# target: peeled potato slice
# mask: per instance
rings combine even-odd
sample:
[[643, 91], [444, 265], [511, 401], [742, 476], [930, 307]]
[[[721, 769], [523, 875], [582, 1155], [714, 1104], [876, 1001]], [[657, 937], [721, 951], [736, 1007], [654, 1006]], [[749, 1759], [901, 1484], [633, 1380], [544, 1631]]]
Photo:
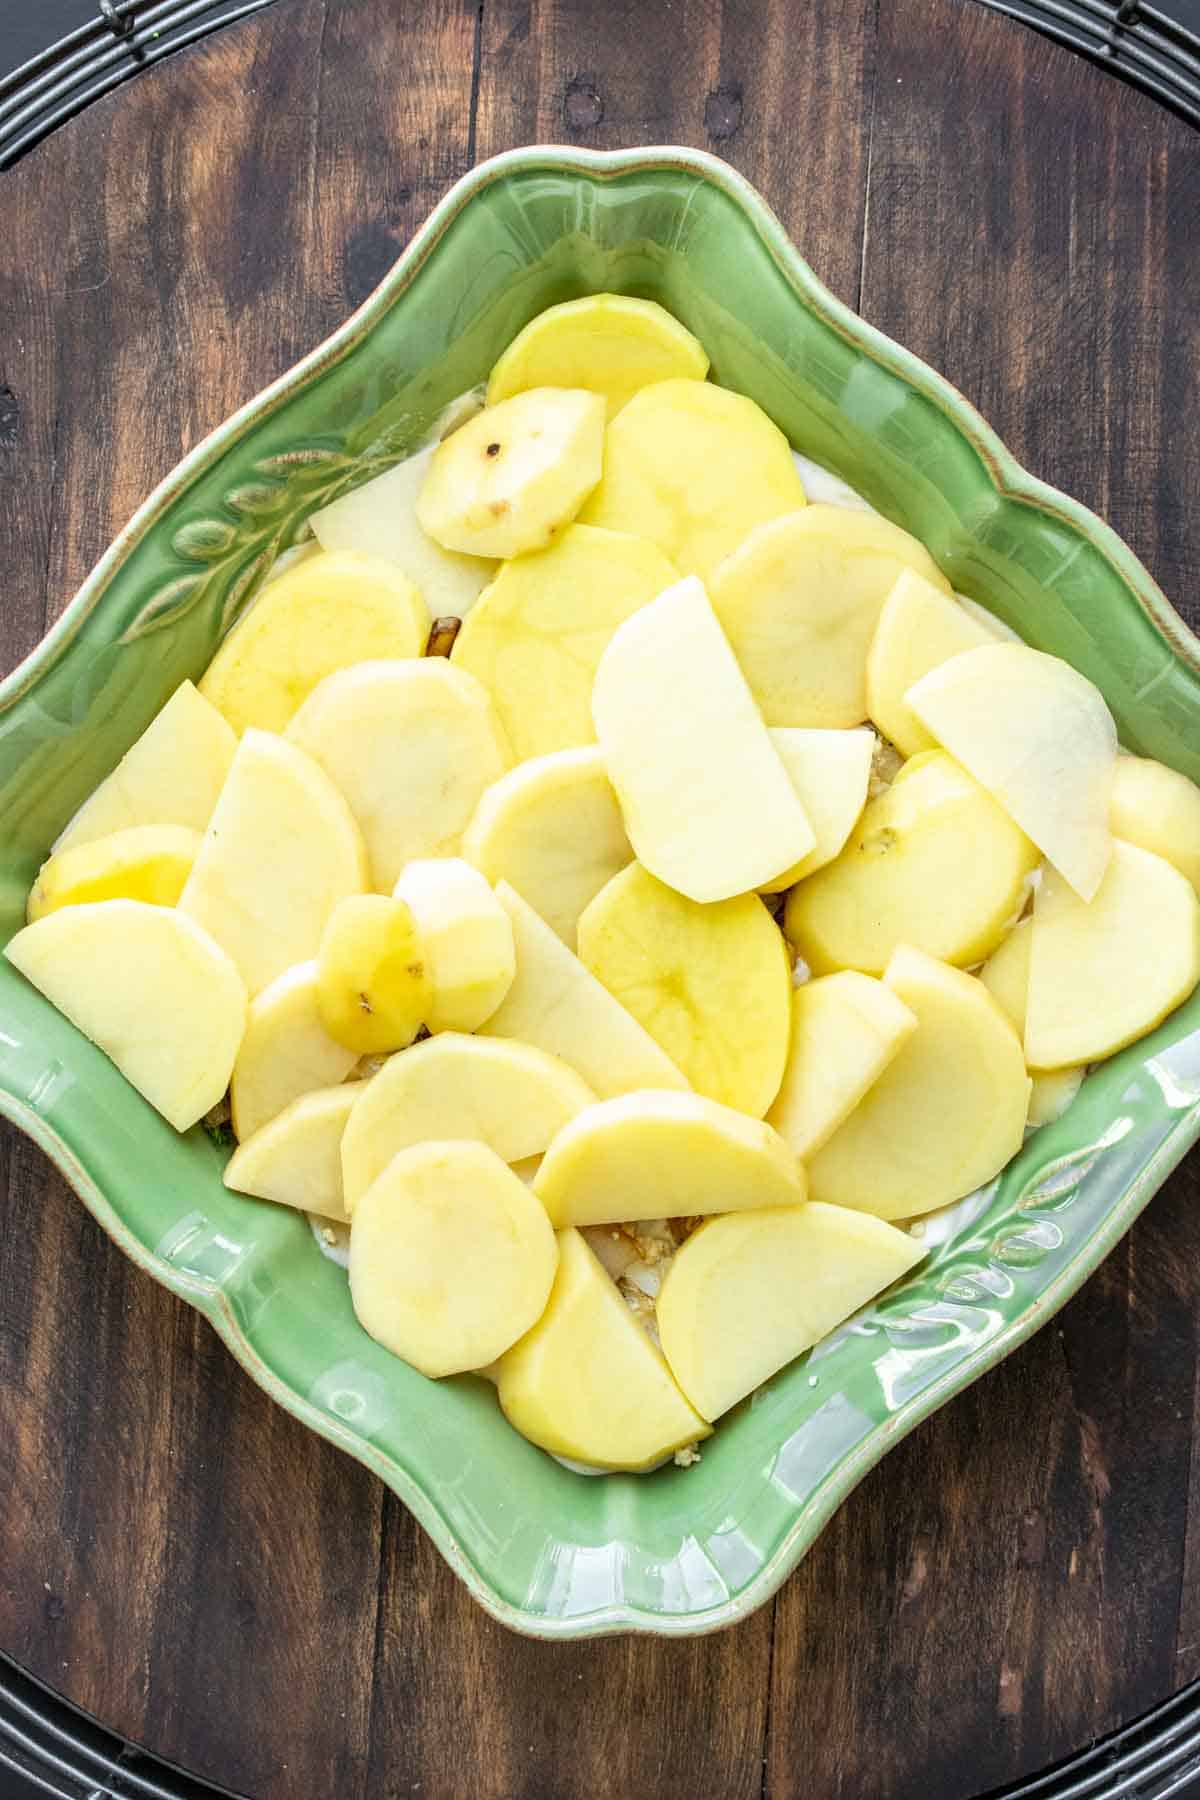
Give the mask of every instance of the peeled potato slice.
[[109, 899], [126, 898], [169, 907], [177, 902], [191, 869], [201, 839], [200, 833], [186, 827], [167, 825], [132, 826], [100, 839], [86, 841], [53, 855], [41, 868], [28, 900], [28, 917], [31, 922], [64, 906]]
[[886, 597], [903, 571], [912, 568], [937, 587], [948, 592], [948, 584], [919, 541], [880, 516], [828, 505], [812, 505], [759, 526], [712, 575], [712, 604], [768, 726], [845, 728], [858, 725], [868, 717], [866, 670], [868, 650]]
[[373, 894], [359, 894], [345, 897], [333, 908], [323, 931], [317, 961], [317, 1005], [321, 1023], [328, 1036], [358, 1055], [374, 1055], [400, 1050], [411, 1044], [433, 1006], [433, 988], [422, 935], [411, 908], [402, 900]]
[[488, 384], [488, 403], [493, 404], [523, 390], [538, 387], [585, 388], [605, 397], [610, 419], [644, 386], [674, 378], [704, 380], [710, 361], [700, 342], [666, 310], [652, 301], [608, 293], [591, 295], [547, 308], [527, 324], [496, 361]]
[[845, 971], [807, 982], [793, 992], [790, 1050], [783, 1083], [766, 1119], [786, 1140], [795, 1154], [803, 1159], [812, 1155], [847, 1117], [917, 1028], [917, 1016], [883, 983], [856, 972]]
[[459, 554], [446, 550], [423, 530], [416, 515], [416, 502], [436, 450], [436, 445], [426, 448], [311, 515], [309, 524], [324, 551], [346, 551], [387, 561], [416, 584], [430, 615], [464, 617], [497, 570], [494, 559]]
[[1047, 869], [1036, 898], [1031, 936], [1025, 1035], [1026, 1056], [1031, 1068], [1050, 1069], [1100, 1060], [1149, 1033], [1190, 994], [1200, 978], [1200, 902], [1186, 877], [1161, 857], [1118, 840], [1098, 892], [1085, 904], [1053, 870]]
[[1026, 880], [1039, 861], [1035, 848], [983, 786], [942, 752], [929, 752], [866, 807], [841, 855], [791, 891], [785, 913], [785, 933], [814, 971], [823, 973], [845, 967], [880, 976], [897, 945], [910, 944], [957, 966], [980, 962], [997, 944], [1022, 906]]
[[1030, 1127], [1038, 1128], [1054, 1122], [1064, 1114], [1078, 1093], [1086, 1073], [1086, 1066], [1076, 1066], [1033, 1074], [1027, 1122]]
[[354, 1066], [358, 1055], [329, 1036], [320, 1022], [317, 998], [317, 962], [309, 961], [288, 969], [253, 998], [230, 1084], [233, 1132], [244, 1142], [300, 1096], [344, 1082]]
[[230, 725], [189, 681], [182, 682], [114, 770], [79, 809], [55, 844], [57, 853], [131, 827], [165, 823], [204, 831], [229, 771], [238, 742]]
[[644, 1090], [601, 1101], [579, 1113], [550, 1143], [533, 1184], [556, 1228], [661, 1218], [665, 1212], [688, 1216], [800, 1203], [804, 1198], [803, 1173], [793, 1152], [774, 1129], [695, 1093]]
[[601, 1468], [639, 1470], [654, 1466], [674, 1451], [710, 1434], [708, 1424], [688, 1405], [657, 1348], [621, 1298], [616, 1287], [578, 1230], [558, 1233], [559, 1264], [548, 1303], [539, 1321], [501, 1358], [496, 1373], [499, 1402], [507, 1418], [526, 1438], [553, 1454]]
[[664, 1280], [656, 1311], [663, 1351], [678, 1383], [702, 1417], [715, 1420], [919, 1262], [924, 1252], [907, 1234], [869, 1214], [821, 1204], [728, 1215], [705, 1223], [681, 1245]]
[[871, 729], [839, 730], [774, 728], [769, 734], [803, 807], [815, 837], [814, 847], [797, 863], [760, 890], [769, 893], [782, 891], [833, 860], [841, 851], [866, 802], [877, 741]]
[[885, 600], [871, 641], [866, 664], [867, 713], [875, 725], [905, 756], [936, 747], [936, 740], [906, 704], [905, 693], [919, 678], [957, 653], [996, 641], [996, 635], [965, 610], [954, 597], [910, 568], [901, 574]]
[[130, 1083], [179, 1131], [187, 1130], [224, 1095], [244, 1028], [247, 1002], [245, 985], [233, 963], [206, 932], [181, 912], [124, 898], [61, 908], [14, 934], [4, 953], [12, 964], [110, 1058]]
[[996, 643], [959, 653], [924, 675], [904, 697], [922, 724], [996, 799], [1084, 900], [1094, 896], [1106, 869], [1111, 848], [1109, 808], [1117, 745], [1115, 726], [1101, 692], [1068, 663], [1019, 644]]
[[542, 1154], [561, 1127], [596, 1098], [582, 1078], [558, 1059], [528, 1045], [443, 1032], [391, 1058], [369, 1084], [351, 1118], [342, 1144], [345, 1202], [348, 1212], [398, 1151], [428, 1140], [468, 1140], [486, 1143], [504, 1162], [513, 1163]]
[[1152, 760], [1122, 754], [1117, 758], [1112, 781], [1110, 820], [1113, 836], [1160, 856], [1177, 868], [1200, 894], [1200, 787], [1178, 772]]
[[1021, 1147], [1031, 1087], [1015, 1031], [980, 981], [916, 949], [902, 946], [892, 956], [885, 977], [888, 986], [917, 1017], [919, 1026], [844, 1122], [808, 1162], [812, 1198], [894, 1219], [912, 1217], [957, 1200], [991, 1180]]
[[633, 854], [599, 748], [582, 747], [559, 751], [521, 763], [486, 790], [462, 839], [462, 853], [494, 884], [506, 880], [573, 950], [579, 915], [604, 884], [631, 861]]
[[455, 666], [478, 678], [490, 695], [518, 760], [595, 741], [590, 698], [597, 665], [617, 626], [678, 579], [674, 567], [649, 539], [572, 524], [552, 548], [505, 563], [458, 634], [451, 656]]
[[430, 1031], [474, 1031], [494, 1013], [513, 983], [516, 966], [512, 924], [485, 877], [462, 858], [416, 860], [406, 865], [394, 890], [394, 897], [411, 908], [426, 962], [432, 992], [423, 1019]]
[[516, 979], [503, 1002], [481, 1028], [486, 1034], [536, 1045], [579, 1072], [599, 1097], [608, 1097], [645, 1087], [686, 1089], [687, 1081], [651, 1035], [586, 968], [515, 889], [501, 881], [496, 892], [512, 923], [517, 961]]
[[218, 650], [200, 684], [200, 690], [239, 733], [249, 726], [280, 733], [317, 684], [334, 671], [371, 659], [420, 657], [428, 630], [428, 610], [417, 588], [397, 567], [372, 557], [344, 550], [310, 556], [269, 584]]
[[224, 1183], [230, 1189], [344, 1223], [349, 1219], [343, 1203], [341, 1141], [351, 1110], [367, 1083], [345, 1082], [298, 1097], [239, 1146], [224, 1170]]
[[252, 996], [284, 970], [315, 956], [327, 918], [339, 900], [367, 886], [367, 864], [362, 839], [346, 802], [320, 766], [293, 744], [252, 728], [244, 734], [178, 905], [206, 929], [235, 961]]
[[1019, 1038], [1024, 1039], [1028, 986], [1032, 920], [1030, 916], [1021, 919], [992, 954], [979, 972], [979, 977], [1012, 1024]]
[[778, 929], [758, 896], [746, 895], [704, 907], [680, 896], [635, 864], [612, 879], [579, 919], [580, 959], [659, 1044], [698, 1093], [761, 1119], [779, 1091], [789, 1047], [791, 982], [787, 956]]
[[507, 558], [546, 548], [573, 518], [600, 478], [604, 438], [604, 401], [585, 390], [540, 387], [492, 405], [463, 424], [436, 448], [417, 500], [417, 518], [423, 530], [446, 549], [486, 557]]
[[486, 1146], [477, 1142], [425, 1142], [398, 1153], [356, 1205], [350, 1232], [349, 1275], [354, 1309], [366, 1332], [426, 1375], [434, 1378], [481, 1368], [493, 1362], [540, 1318], [549, 1297], [558, 1261], [557, 1245], [543, 1210], [524, 1183]]
[[364, 663], [331, 676], [317, 688], [289, 725], [287, 736], [324, 768], [347, 799], [366, 839], [373, 886], [389, 893], [407, 862], [417, 857], [453, 855], [483, 791], [509, 766], [509, 751], [486, 693], [471, 676], [441, 657], [413, 661]]
[[814, 848], [815, 835], [700, 583], [693, 577], [676, 584], [619, 627], [599, 662], [592, 693], [592, 711], [598, 737], [631, 843], [640, 862], [656, 877], [696, 902], [718, 901], [763, 886]]
[[581, 512], [581, 522], [647, 537], [659, 544], [681, 573], [706, 578], [758, 523], [805, 505], [805, 493], [784, 435], [752, 400], [708, 382], [670, 379], [639, 390], [610, 423], [605, 437], [603, 478]]

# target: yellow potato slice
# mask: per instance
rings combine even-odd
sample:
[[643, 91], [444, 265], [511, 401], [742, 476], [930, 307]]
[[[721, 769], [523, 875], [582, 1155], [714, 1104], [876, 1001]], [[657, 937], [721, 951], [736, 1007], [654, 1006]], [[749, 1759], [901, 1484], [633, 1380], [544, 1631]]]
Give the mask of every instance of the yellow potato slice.
[[1085, 901], [1098, 889], [1110, 856], [1109, 804], [1117, 750], [1116, 727], [1101, 692], [1070, 664], [1020, 644], [996, 643], [958, 653], [923, 676], [905, 695], [906, 703], [940, 744], [982, 783]]
[[664, 1280], [656, 1311], [663, 1351], [679, 1385], [701, 1416], [714, 1421], [911, 1269], [923, 1257], [923, 1248], [904, 1232], [867, 1213], [817, 1203], [726, 1216], [708, 1221], [682, 1243]]
[[51, 856], [43, 865], [29, 897], [27, 912], [30, 922], [64, 906], [108, 899], [126, 898], [164, 906], [175, 905], [189, 875], [201, 838], [200, 833], [187, 827], [168, 825], [131, 826], [100, 839], [88, 840]]
[[876, 726], [906, 757], [936, 747], [936, 740], [906, 704], [905, 695], [919, 678], [960, 652], [996, 641], [995, 633], [981, 624], [951, 595], [910, 568], [900, 575], [884, 602], [870, 644], [866, 665], [866, 701], [868, 715]]
[[392, 1057], [372, 1080], [352, 1116], [343, 1140], [344, 1193], [348, 1213], [398, 1151], [428, 1140], [470, 1140], [485, 1143], [508, 1164], [541, 1154], [564, 1124], [593, 1102], [595, 1095], [579, 1075], [560, 1060], [529, 1045], [444, 1032]]
[[541, 1317], [550, 1294], [558, 1261], [557, 1244], [542, 1208], [523, 1182], [484, 1143], [424, 1142], [398, 1153], [356, 1206], [351, 1224], [349, 1262], [350, 1291], [358, 1319], [370, 1336], [433, 1379], [490, 1365]]
[[805, 505], [805, 493], [784, 435], [752, 400], [708, 382], [675, 379], [641, 389], [609, 424], [605, 437], [603, 478], [580, 514], [582, 522], [647, 537], [658, 543], [682, 574], [695, 574], [706, 580], [721, 561], [760, 523]]
[[1094, 898], [1085, 904], [1053, 869], [1047, 869], [1036, 897], [1030, 945], [1025, 1051], [1029, 1066], [1042, 1070], [1099, 1061], [1150, 1032], [1189, 995], [1200, 979], [1200, 902], [1186, 877], [1160, 856], [1117, 840], [1105, 875]]
[[533, 1443], [558, 1456], [601, 1468], [639, 1470], [653, 1466], [679, 1449], [709, 1435], [710, 1426], [686, 1403], [662, 1356], [619, 1295], [618, 1290], [578, 1230], [558, 1233], [559, 1265], [546, 1309], [532, 1329], [501, 1357], [496, 1372], [499, 1403], [511, 1424]]
[[180, 1132], [197, 1122], [225, 1093], [245, 1024], [247, 1000], [245, 984], [231, 960], [204, 930], [178, 911], [124, 898], [61, 908], [16, 932], [4, 952], [10, 962], [112, 1060], [129, 1082]]
[[761, 718], [700, 581], [691, 576], [666, 591], [617, 628], [597, 667], [592, 693], [593, 721], [631, 844], [640, 862], [656, 877], [696, 902], [719, 901], [758, 888], [787, 870], [815, 847], [815, 835], [792, 781]]
[[980, 962], [993, 950], [1022, 908], [1027, 878], [1038, 863], [1037, 850], [985, 789], [945, 753], [928, 753], [920, 767], [904, 775], [865, 808], [847, 845], [834, 861], [792, 890], [785, 911], [786, 935], [815, 973], [851, 968], [880, 976], [897, 945], [909, 944], [960, 967]]
[[503, 1003], [481, 1028], [486, 1034], [535, 1045], [576, 1069], [602, 1099], [646, 1087], [687, 1089], [687, 1080], [649, 1033], [590, 972], [514, 888], [501, 881], [496, 895], [508, 914], [513, 928], [517, 965], [516, 977]]
[[790, 1051], [782, 1085], [766, 1120], [784, 1137], [797, 1157], [809, 1158], [845, 1120], [917, 1028], [917, 1017], [886, 984], [850, 970], [809, 981], [793, 991]]
[[769, 734], [803, 807], [815, 837], [814, 846], [800, 861], [759, 890], [766, 893], [781, 892], [834, 859], [841, 851], [866, 802], [878, 739], [869, 728], [843, 730], [774, 728]]
[[423, 1020], [431, 1032], [477, 1030], [496, 1010], [513, 984], [516, 966], [513, 930], [509, 917], [482, 873], [460, 858], [416, 860], [406, 865], [394, 890], [394, 897], [408, 906], [415, 921], [428, 970], [432, 995]]
[[605, 401], [586, 390], [541, 387], [518, 394], [470, 418], [436, 448], [417, 500], [417, 518], [423, 530], [445, 549], [485, 557], [508, 558], [548, 547], [576, 515], [600, 478], [604, 440]]
[[1032, 916], [1023, 917], [991, 955], [979, 972], [979, 977], [1010, 1020], [1019, 1038], [1024, 1039], [1030, 959]]
[[134, 826], [171, 824], [204, 831], [231, 765], [238, 741], [230, 725], [190, 682], [184, 680], [113, 771], [82, 806], [54, 844], [57, 853]]
[[693, 1092], [644, 1090], [600, 1101], [580, 1113], [559, 1132], [546, 1151], [533, 1185], [556, 1229], [679, 1216], [697, 1216], [763, 1207], [797, 1205], [805, 1199], [803, 1172], [788, 1144], [769, 1126]]
[[912, 1217], [957, 1200], [991, 1180], [1021, 1147], [1031, 1086], [1016, 1033], [981, 981], [912, 947], [896, 950], [884, 976], [889, 987], [917, 1017], [919, 1026], [844, 1122], [807, 1163], [812, 1198], [892, 1219]]
[[520, 392], [535, 387], [584, 388], [604, 396], [610, 419], [640, 390], [650, 384], [676, 378], [704, 381], [710, 362], [699, 340], [662, 307], [652, 301], [607, 293], [591, 295], [548, 308], [531, 320], [496, 361], [488, 385], [489, 406]]
[[253, 997], [287, 968], [315, 957], [328, 916], [338, 901], [367, 887], [367, 864], [362, 838], [344, 798], [317, 763], [288, 741], [251, 728], [244, 734], [178, 904], [181, 910], [201, 924], [232, 957]]
[[1086, 1066], [1076, 1066], [1033, 1074], [1027, 1122], [1030, 1127], [1038, 1128], [1054, 1122], [1064, 1114], [1078, 1093], [1086, 1073]]
[[503, 776], [485, 792], [462, 839], [462, 854], [494, 884], [506, 880], [573, 950], [579, 915], [604, 884], [631, 861], [633, 856], [615, 794], [607, 776], [602, 752], [596, 747], [578, 747], [527, 760]]
[[579, 921], [579, 958], [658, 1043], [698, 1093], [761, 1119], [779, 1091], [789, 1049], [792, 991], [788, 958], [778, 929], [758, 896], [746, 895], [711, 905], [698, 905], [661, 884], [636, 863], [615, 877], [594, 899]]
[[317, 960], [317, 1006], [322, 1027], [333, 1040], [359, 1055], [375, 1055], [401, 1050], [411, 1044], [433, 1006], [433, 987], [422, 934], [411, 908], [402, 900], [370, 893], [345, 896], [331, 911], [322, 934]]
[[1113, 836], [1164, 858], [1186, 876], [1200, 894], [1200, 787], [1178, 772], [1152, 760], [1120, 754], [1115, 765], [1111, 794], [1110, 823]]
[[268, 585], [221, 645], [201, 681], [200, 691], [240, 734], [249, 726], [281, 733], [312, 690], [330, 673], [367, 660], [421, 657], [428, 632], [429, 612], [417, 588], [398, 568], [379, 559], [346, 551], [321, 553], [305, 559]]
[[486, 692], [473, 677], [439, 657], [414, 661], [367, 662], [331, 676], [316, 689], [292, 721], [286, 736], [320, 764], [345, 796], [365, 836], [374, 888], [390, 893], [407, 862], [418, 857], [453, 856], [482, 793], [509, 766], [510, 752]]
[[921, 543], [879, 515], [816, 504], [760, 525], [714, 572], [711, 585], [712, 603], [768, 726], [844, 728], [859, 725], [868, 717], [866, 670], [868, 652], [886, 596], [907, 568], [948, 593], [949, 586]]
[[236, 1149], [224, 1172], [224, 1183], [230, 1189], [344, 1223], [348, 1221], [343, 1199], [341, 1141], [350, 1113], [366, 1083], [349, 1081], [305, 1094], [291, 1102]]
[[317, 999], [317, 962], [313, 960], [289, 968], [253, 998], [230, 1084], [233, 1131], [240, 1142], [250, 1138], [294, 1101], [307, 1094], [343, 1083], [354, 1067], [358, 1054], [333, 1040], [321, 1025]]
[[572, 524], [553, 548], [506, 562], [465, 623], [450, 654], [453, 664], [478, 679], [490, 694], [518, 761], [596, 741], [591, 708], [592, 686], [599, 661], [617, 626], [678, 579], [674, 567], [649, 539]]

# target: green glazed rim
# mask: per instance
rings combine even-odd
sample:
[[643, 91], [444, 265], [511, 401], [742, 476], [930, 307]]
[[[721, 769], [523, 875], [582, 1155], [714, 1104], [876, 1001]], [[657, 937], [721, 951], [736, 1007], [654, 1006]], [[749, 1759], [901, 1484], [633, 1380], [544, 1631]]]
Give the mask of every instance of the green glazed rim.
[[[1068, 656], [1105, 690], [1126, 744], [1200, 777], [1200, 644], [1126, 545], [1095, 514], [1022, 469], [971, 405], [941, 377], [853, 314], [817, 281], [762, 198], [722, 161], [674, 146], [604, 153], [540, 146], [484, 162], [449, 191], [377, 290], [332, 337], [230, 418], [184, 459], [134, 515], [40, 645], [0, 687], [0, 923], [5, 941], [19, 925], [32, 871], [77, 803], [140, 731], [181, 675], [198, 671], [274, 556], [304, 537], [312, 509], [414, 446], [444, 402], [482, 376], [503, 341], [549, 301], [610, 284], [664, 299], [706, 342], [717, 378], [758, 398], [797, 444], [922, 538], [956, 584], [1042, 647]], [[589, 1480], [554, 1463], [511, 1433], [482, 1382], [426, 1383], [358, 1331], [341, 1281], [296, 1215], [228, 1193], [219, 1182], [220, 1156], [198, 1130], [178, 1140], [83, 1039], [5, 964], [0, 967], [0, 1110], [40, 1145], [126, 1255], [207, 1317], [249, 1375], [286, 1409], [375, 1471], [403, 1499], [479, 1602], [503, 1623], [536, 1636], [573, 1638], [632, 1631], [684, 1636], [733, 1624], [771, 1596], [849, 1492], [892, 1444], [1046, 1322], [1110, 1250], [1200, 1133], [1200, 1000], [1195, 996], [1152, 1036], [1093, 1072], [1065, 1117], [1034, 1135], [997, 1183], [928, 1225], [928, 1263], [722, 1421], [695, 1469]], [[451, 267], [436, 314], [412, 306], [411, 334], [363, 362], [382, 326], [438, 275], [443, 257]], [[472, 291], [455, 226], [478, 240], [479, 292]], [[313, 1320], [344, 1355], [330, 1367], [312, 1361]], [[284, 413], [308, 407], [308, 423], [279, 437]]]

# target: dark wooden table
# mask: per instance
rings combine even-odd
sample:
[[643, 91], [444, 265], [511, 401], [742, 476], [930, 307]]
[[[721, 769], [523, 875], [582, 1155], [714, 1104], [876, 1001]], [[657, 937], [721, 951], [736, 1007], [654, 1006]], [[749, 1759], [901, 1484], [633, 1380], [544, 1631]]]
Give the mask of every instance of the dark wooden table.
[[[628, 1639], [555, 1648], [511, 1637], [477, 1611], [400, 1505], [368, 1474], [269, 1404], [194, 1314], [128, 1266], [30, 1144], [4, 1130], [0, 1156], [0, 1648], [121, 1732], [258, 1800], [640, 1796], [962, 1800], [1060, 1757], [1200, 1676], [1200, 1164], [1182, 1167], [1085, 1291], [1030, 1344], [910, 1437], [859, 1489], [773, 1605], [730, 1633], [685, 1643]], [[98, 104], [25, 160], [0, 188], [0, 607], [0, 653], [7, 668], [34, 644], [129, 512], [186, 448], [335, 326], [375, 283], [429, 207], [475, 158], [538, 138], [603, 146], [679, 141], [715, 148], [761, 186], [816, 269], [838, 293], [952, 377], [1031, 467], [1109, 516], [1195, 625], [1200, 612], [1200, 139], [1152, 103], [970, 0], [555, 0], [286, 0]]]

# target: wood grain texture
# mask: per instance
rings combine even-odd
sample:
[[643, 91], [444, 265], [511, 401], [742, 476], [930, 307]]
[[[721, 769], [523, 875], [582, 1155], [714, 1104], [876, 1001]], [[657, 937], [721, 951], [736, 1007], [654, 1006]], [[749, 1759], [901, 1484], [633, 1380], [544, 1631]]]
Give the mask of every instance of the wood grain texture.
[[[31, 1146], [5, 1129], [0, 1149], [0, 1647], [121, 1731], [257, 1800], [662, 1797], [961, 1800], [1044, 1764], [1200, 1675], [1200, 1177], [1180, 1169], [1123, 1245], [1052, 1326], [897, 1448], [848, 1503], [771, 1608], [716, 1639], [547, 1646], [511, 1637], [477, 1611], [400, 1505], [363, 1471], [268, 1404], [194, 1315], [127, 1265]], [[0, 205], [19, 256], [0, 263], [0, 524], [6, 553], [0, 660], [10, 667], [37, 639], [130, 511], [185, 448], [330, 330], [377, 280], [430, 205], [476, 156], [537, 139], [603, 146], [674, 140], [716, 149], [759, 184], [824, 280], [956, 381], [1029, 465], [1108, 514], [1195, 624], [1200, 563], [1199, 139], [1147, 101], [969, 0], [739, 0], [597, 6], [586, 0], [279, 0], [279, 5], [157, 69], [61, 131], [7, 177]]]

